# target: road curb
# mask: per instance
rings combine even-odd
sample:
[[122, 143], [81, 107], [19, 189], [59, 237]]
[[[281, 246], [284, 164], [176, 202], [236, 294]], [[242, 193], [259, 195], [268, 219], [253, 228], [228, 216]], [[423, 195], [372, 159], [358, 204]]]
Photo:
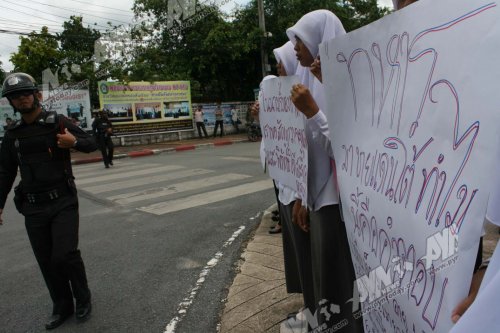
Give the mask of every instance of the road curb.
[[127, 155], [132, 158], [138, 157], [149, 156], [154, 154], [154, 152], [152, 150], [148, 149], [145, 150], [137, 151], [128, 152]]
[[[189, 145], [181, 145], [176, 147], [172, 147], [161, 149], [144, 149], [136, 151], [133, 151], [126, 153], [117, 154], [113, 156], [114, 159], [133, 158], [162, 154], [163, 153], [180, 152], [193, 150], [203, 148], [212, 148], [218, 146], [223, 146], [238, 143], [248, 142], [248, 140], [242, 139], [235, 140], [229, 140], [219, 141], [211, 143], [204, 143]], [[94, 157], [82, 159], [75, 160], [71, 160], [72, 165], [78, 165], [91, 163], [102, 162], [102, 157]]]
[[180, 145], [182, 146], [175, 147], [175, 151], [181, 151], [192, 150], [196, 149], [196, 146], [194, 145]]

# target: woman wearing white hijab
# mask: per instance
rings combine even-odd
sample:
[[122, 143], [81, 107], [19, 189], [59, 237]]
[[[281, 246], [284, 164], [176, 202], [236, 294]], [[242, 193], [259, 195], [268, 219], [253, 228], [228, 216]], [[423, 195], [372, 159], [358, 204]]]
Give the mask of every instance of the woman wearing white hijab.
[[[302, 293], [304, 300], [304, 307], [309, 308], [314, 307], [315, 301], [314, 296], [312, 274], [310, 259], [310, 245], [309, 234], [305, 232], [297, 225], [292, 222], [292, 211], [295, 201], [298, 196], [294, 191], [278, 183], [279, 190], [280, 212], [280, 217], [282, 218], [284, 259], [285, 265], [285, 272], [287, 292], [292, 293]], [[276, 59], [278, 64], [278, 72], [279, 76], [295, 75], [298, 65], [298, 61], [295, 55], [294, 46], [291, 42], [288, 42], [281, 47], [273, 50]]]
[[[308, 200], [307, 205], [310, 223], [311, 256], [315, 299], [320, 324], [332, 327], [346, 319], [348, 324], [338, 332], [363, 332], [362, 318], [354, 319], [351, 303], [355, 276], [345, 226], [341, 219], [337, 186], [326, 117], [321, 110], [325, 108], [324, 91], [323, 85], [314, 77], [309, 70], [299, 72], [302, 84], [295, 85], [292, 91], [292, 99], [296, 107], [305, 114], [307, 118], [305, 130], [308, 143]], [[295, 50], [300, 64], [305, 67], [311, 66], [319, 51], [319, 44], [346, 33], [339, 19], [332, 13], [326, 10], [317, 10], [304, 15], [295, 25], [286, 31], [291, 42], [295, 44]], [[319, 313], [319, 301], [324, 308], [325, 304], [323, 300], [327, 300], [327, 308], [331, 309], [330, 305], [338, 306], [341, 312], [325, 318]], [[304, 217], [308, 212], [296, 202], [294, 218], [303, 227], [307, 228]]]
[[285, 76], [294, 75], [296, 72], [298, 64], [298, 61], [295, 55], [294, 47], [293, 43], [289, 41], [282, 46], [273, 50], [273, 52], [277, 62], [277, 68], [278, 76]]

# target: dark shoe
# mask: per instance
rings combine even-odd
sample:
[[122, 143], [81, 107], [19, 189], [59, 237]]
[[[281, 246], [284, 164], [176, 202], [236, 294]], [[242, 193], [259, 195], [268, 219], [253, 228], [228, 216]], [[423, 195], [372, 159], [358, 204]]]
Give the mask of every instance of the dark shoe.
[[272, 216], [271, 219], [276, 222], [278, 222], [280, 220], [279, 216]]
[[105, 168], [109, 168], [109, 165], [107, 164], [106, 163]]
[[113, 162], [111, 161], [110, 160], [109, 165], [113, 166]]
[[73, 313], [73, 311], [70, 311], [63, 314], [55, 314], [51, 316], [49, 320], [46, 324], [45, 326], [46, 330], [50, 330], [54, 329], [58, 327], [66, 321]]
[[82, 305], [77, 305], [76, 307], [76, 311], [75, 316], [77, 321], [82, 322], [83, 322], [89, 319], [91, 312], [92, 308], [91, 303], [89, 300], [88, 302]]
[[282, 232], [282, 231], [281, 227], [276, 227], [273, 229], [268, 231], [269, 234], [277, 234]]

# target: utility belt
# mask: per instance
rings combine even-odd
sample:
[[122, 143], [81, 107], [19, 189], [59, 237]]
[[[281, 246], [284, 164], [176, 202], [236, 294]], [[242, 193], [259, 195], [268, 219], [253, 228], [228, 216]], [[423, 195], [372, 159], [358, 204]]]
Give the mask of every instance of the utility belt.
[[50, 201], [55, 200], [61, 197], [68, 196], [71, 192], [67, 185], [64, 184], [54, 189], [45, 192], [33, 193], [24, 193], [23, 196], [26, 201], [31, 204], [36, 204], [45, 203]]

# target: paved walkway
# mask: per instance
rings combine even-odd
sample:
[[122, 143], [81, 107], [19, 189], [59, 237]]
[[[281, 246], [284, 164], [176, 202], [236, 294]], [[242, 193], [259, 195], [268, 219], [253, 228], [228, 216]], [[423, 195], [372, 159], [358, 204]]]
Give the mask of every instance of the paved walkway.
[[220, 333], [247, 333], [270, 332], [280, 332], [280, 324], [287, 314], [298, 310], [303, 305], [301, 294], [287, 294], [285, 285], [282, 240], [282, 234], [268, 235], [269, 227], [275, 224], [271, 219], [271, 211], [277, 207], [274, 205], [265, 212], [260, 225], [253, 238], [248, 244], [246, 249], [242, 256], [244, 261], [230, 288], [222, 319]]

